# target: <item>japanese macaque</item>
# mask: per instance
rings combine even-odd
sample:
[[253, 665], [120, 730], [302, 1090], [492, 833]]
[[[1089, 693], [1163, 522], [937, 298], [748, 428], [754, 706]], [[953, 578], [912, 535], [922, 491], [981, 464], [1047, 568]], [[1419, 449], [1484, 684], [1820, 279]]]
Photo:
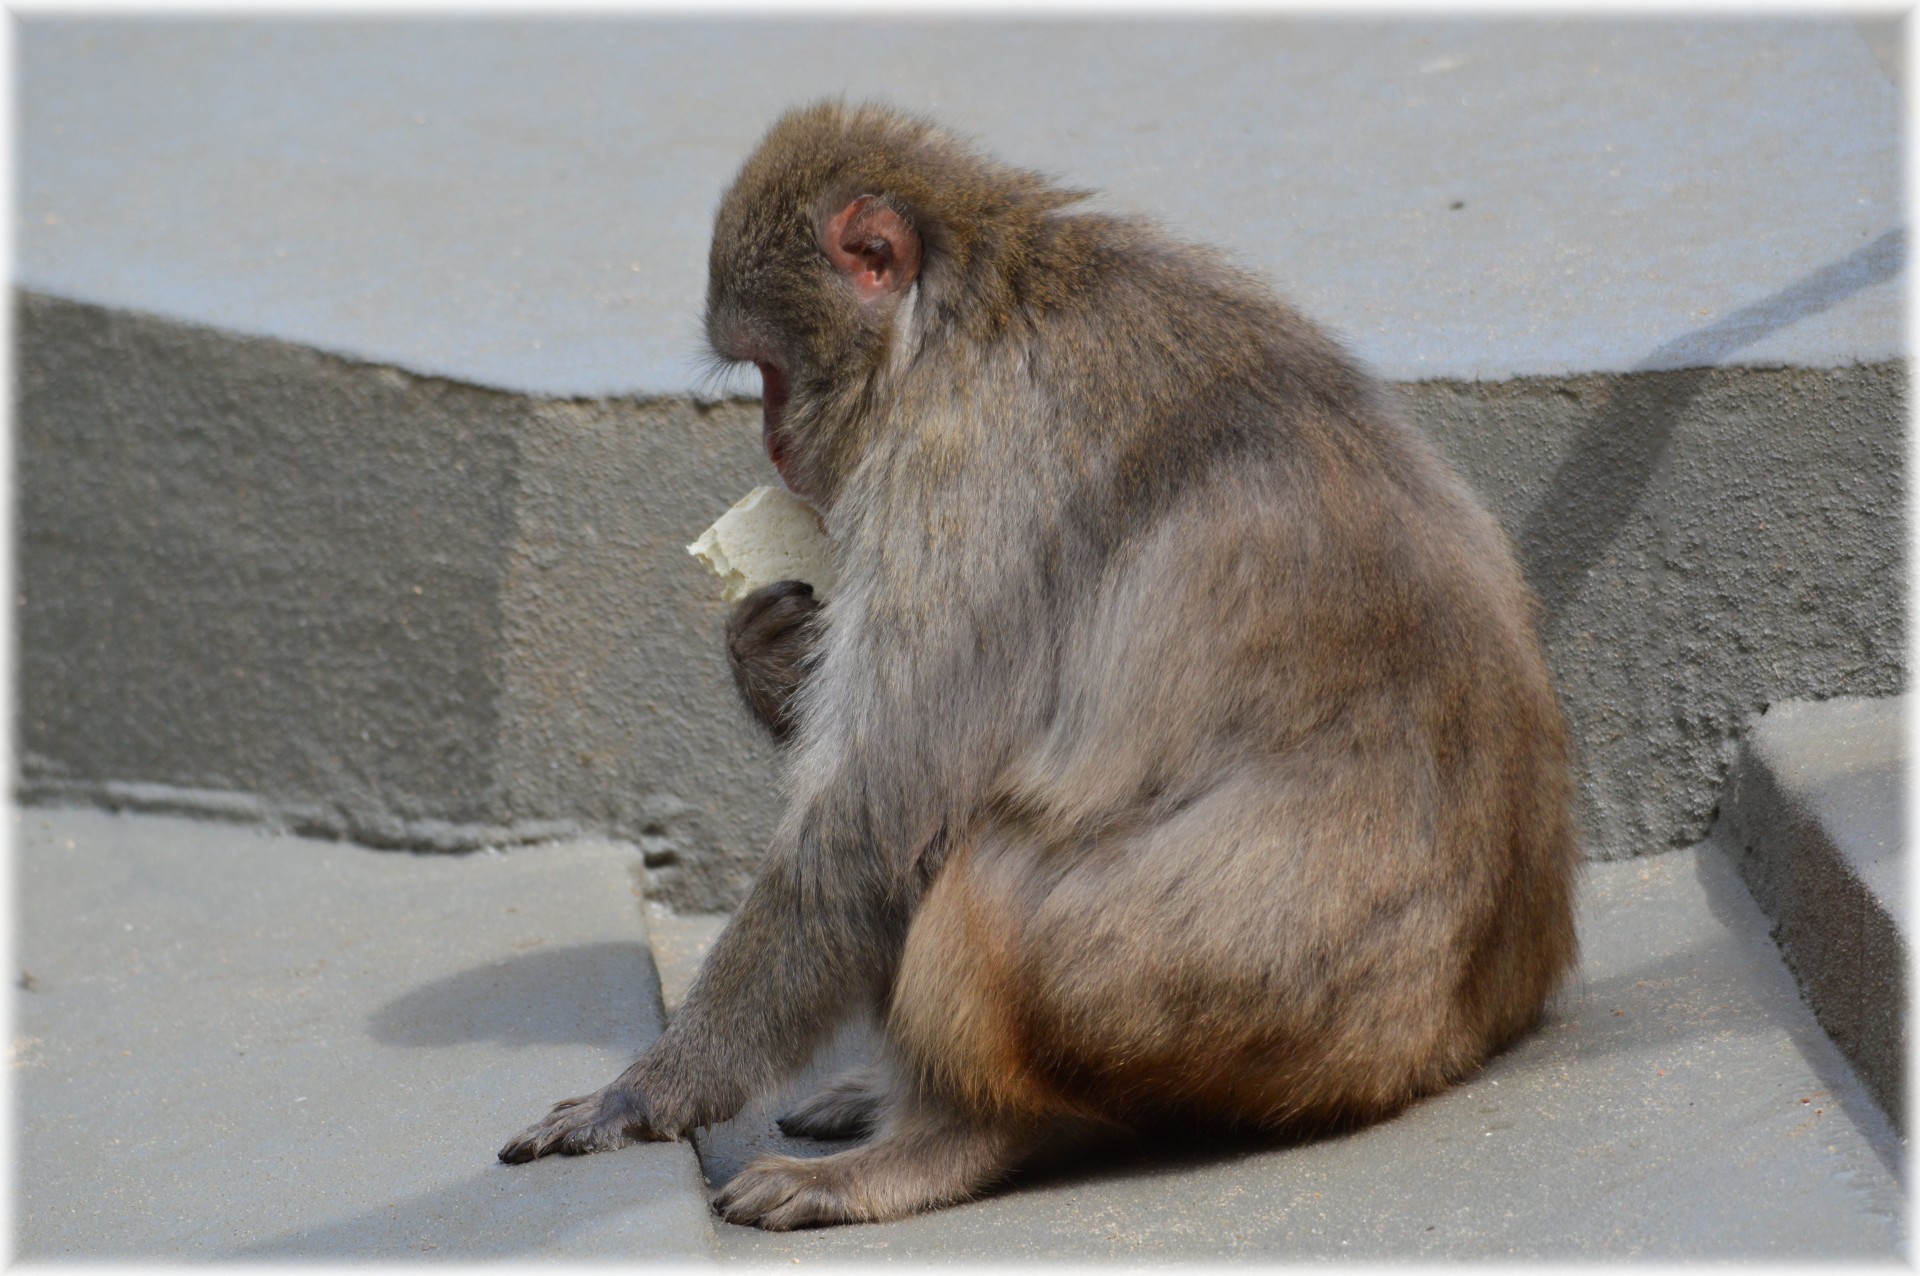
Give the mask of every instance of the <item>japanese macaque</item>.
[[750, 706], [782, 736], [790, 799], [755, 881], [663, 1036], [608, 1087], [563, 1103], [500, 1151], [507, 1162], [686, 1136], [778, 1081], [862, 1002], [883, 1023], [885, 1057], [787, 1115], [790, 1134], [871, 1137], [831, 1156], [756, 1160], [717, 1194], [725, 1219], [775, 1229], [901, 1217], [978, 1194], [1064, 1123], [1217, 1125], [1298, 1134], [1380, 1119], [1466, 1075], [1532, 1024], [1576, 955], [1570, 904], [1577, 859], [1566, 733], [1510, 546], [1493, 520], [1333, 341], [1244, 273], [1137, 220], [1073, 209], [1087, 194], [982, 156], [917, 117], [829, 101], [780, 118], [723, 199], [711, 249], [705, 328], [715, 353], [763, 374], [765, 449], [785, 483], [819, 506], [839, 557], [840, 583], [824, 604], [785, 584], [745, 598], [727, 637]]

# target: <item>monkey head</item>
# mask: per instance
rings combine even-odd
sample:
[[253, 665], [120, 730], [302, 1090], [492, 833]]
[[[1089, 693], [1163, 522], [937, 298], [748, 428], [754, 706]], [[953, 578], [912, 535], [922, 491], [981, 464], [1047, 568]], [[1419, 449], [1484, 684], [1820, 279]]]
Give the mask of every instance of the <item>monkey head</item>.
[[[705, 331], [715, 355], [728, 362], [753, 362], [762, 376], [765, 450], [786, 484], [799, 493], [829, 500], [838, 475], [835, 430], [886, 359], [892, 333], [920, 273], [924, 242], [916, 224], [913, 184], [882, 160], [910, 149], [920, 128], [902, 128], [898, 117], [866, 118], [830, 104], [785, 116], [743, 168], [718, 210], [710, 259]], [[867, 135], [891, 123], [891, 147], [875, 148]]]
[[768, 455], [789, 487], [826, 505], [860, 455], [860, 418], [884, 411], [883, 374], [929, 333], [942, 327], [974, 327], [981, 306], [1003, 315], [1011, 310], [1003, 264], [1022, 257], [1037, 216], [1085, 195], [1054, 186], [1039, 174], [998, 163], [963, 147], [926, 121], [882, 107], [828, 101], [790, 111], [778, 121], [742, 168], [718, 209], [710, 254], [705, 326], [709, 345], [720, 361], [755, 364], [763, 381], [764, 439]]

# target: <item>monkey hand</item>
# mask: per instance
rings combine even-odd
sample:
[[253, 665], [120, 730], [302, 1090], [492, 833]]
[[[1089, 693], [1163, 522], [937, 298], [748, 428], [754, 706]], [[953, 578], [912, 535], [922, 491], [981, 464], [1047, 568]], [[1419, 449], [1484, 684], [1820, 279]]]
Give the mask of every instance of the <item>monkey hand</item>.
[[805, 662], [815, 639], [813, 620], [822, 605], [814, 596], [813, 586], [795, 579], [765, 585], [744, 597], [735, 608], [727, 624], [727, 650], [734, 681], [748, 710], [778, 741], [785, 741], [793, 727], [793, 698], [805, 676]]
[[635, 1141], [666, 1140], [675, 1137], [674, 1132], [662, 1130], [654, 1115], [653, 1106], [635, 1082], [624, 1076], [595, 1093], [561, 1101], [541, 1120], [512, 1139], [497, 1152], [500, 1161], [516, 1165], [555, 1152], [567, 1155], [577, 1155], [623, 1147]]

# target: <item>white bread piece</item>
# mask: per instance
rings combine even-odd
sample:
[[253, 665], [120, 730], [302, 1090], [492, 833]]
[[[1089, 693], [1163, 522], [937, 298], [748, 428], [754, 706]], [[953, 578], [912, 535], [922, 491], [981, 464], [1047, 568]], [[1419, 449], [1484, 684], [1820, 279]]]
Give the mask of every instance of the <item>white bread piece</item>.
[[813, 506], [783, 488], [757, 486], [719, 518], [687, 550], [722, 579], [724, 600], [734, 603], [762, 585], [794, 578], [812, 584], [815, 598], [825, 600], [837, 582], [837, 566], [822, 521]]

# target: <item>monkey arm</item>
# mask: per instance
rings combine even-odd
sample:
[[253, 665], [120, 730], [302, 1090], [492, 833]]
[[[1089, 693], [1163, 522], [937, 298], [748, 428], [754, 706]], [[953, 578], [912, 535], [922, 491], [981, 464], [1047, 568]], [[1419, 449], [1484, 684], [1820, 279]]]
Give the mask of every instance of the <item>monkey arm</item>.
[[[747, 897], [722, 932], [665, 1034], [614, 1082], [593, 1094], [565, 1101], [501, 1149], [501, 1159], [516, 1163], [549, 1153], [589, 1153], [644, 1139], [672, 1138], [726, 1117], [801, 1061], [850, 1008], [881, 996], [896, 971], [910, 917], [937, 867], [944, 830], [968, 812], [1049, 703], [1048, 629], [1011, 631], [982, 623], [1002, 602], [991, 595], [1010, 581], [956, 565], [914, 581], [925, 589], [878, 608], [861, 588], [836, 597], [834, 625], [819, 628], [811, 612], [782, 629], [777, 612], [813, 599], [772, 585], [760, 610], [743, 601], [732, 636], [783, 633], [773, 645], [814, 643], [791, 685], [806, 681], [816, 709], [798, 725], [787, 772], [791, 799]], [[734, 659], [754, 670], [754, 639]]]
[[717, 940], [666, 1032], [612, 1083], [591, 1094], [565, 1101], [499, 1150], [500, 1160], [517, 1164], [549, 1153], [576, 1154], [611, 1149], [639, 1140], [681, 1138], [700, 1126], [725, 1119], [805, 1057], [849, 1007], [878, 992], [898, 961], [911, 906], [903, 891], [888, 889], [877, 871], [878, 855], [862, 854], [858, 812], [849, 803], [827, 800], [794, 807], [778, 829], [754, 885]]
[[814, 821], [835, 819], [837, 814], [816, 809], [792, 837], [783, 824], [748, 895], [716, 941], [667, 1032], [632, 1069], [633, 1078], [647, 1092], [668, 1133], [725, 1118], [800, 1063], [852, 1007], [879, 996], [896, 965], [910, 915], [910, 902], [861, 865], [878, 859], [855, 848], [831, 848]]

